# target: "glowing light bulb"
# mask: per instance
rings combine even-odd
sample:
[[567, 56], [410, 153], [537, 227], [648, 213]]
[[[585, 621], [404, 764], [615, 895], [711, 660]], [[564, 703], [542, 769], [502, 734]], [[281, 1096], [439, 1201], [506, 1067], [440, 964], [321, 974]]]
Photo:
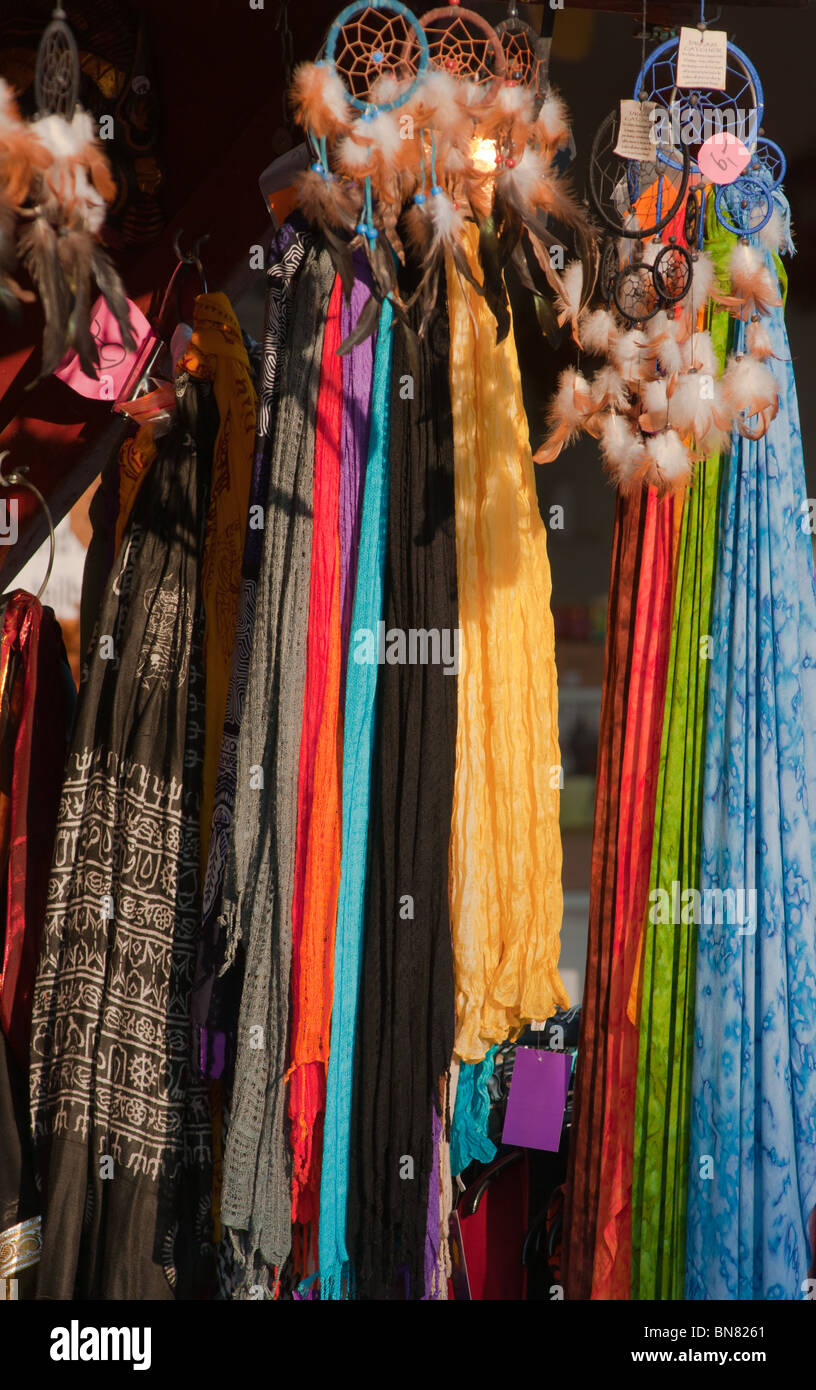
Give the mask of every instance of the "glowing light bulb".
[[470, 150], [473, 166], [480, 172], [489, 173], [495, 171], [497, 150], [496, 142], [487, 138], [474, 138], [471, 142]]

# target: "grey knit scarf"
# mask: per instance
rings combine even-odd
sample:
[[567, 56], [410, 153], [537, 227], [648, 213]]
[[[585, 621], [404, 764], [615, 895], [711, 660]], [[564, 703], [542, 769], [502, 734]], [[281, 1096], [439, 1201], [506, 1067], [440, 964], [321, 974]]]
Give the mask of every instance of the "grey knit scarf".
[[290, 1161], [285, 1133], [289, 985], [292, 938], [291, 912], [296, 841], [298, 772], [305, 675], [313, 518], [312, 505], [315, 418], [320, 378], [324, 327], [335, 272], [327, 252], [312, 250], [305, 262], [292, 307], [291, 331], [282, 368], [281, 393], [270, 470], [256, 615], [243, 721], [238, 746], [234, 822], [225, 875], [223, 906], [228, 962], [241, 943], [245, 959], [233, 1090], [224, 1157], [221, 1214], [244, 1268], [244, 1286], [266, 1283], [266, 1266], [282, 1266], [291, 1248]]

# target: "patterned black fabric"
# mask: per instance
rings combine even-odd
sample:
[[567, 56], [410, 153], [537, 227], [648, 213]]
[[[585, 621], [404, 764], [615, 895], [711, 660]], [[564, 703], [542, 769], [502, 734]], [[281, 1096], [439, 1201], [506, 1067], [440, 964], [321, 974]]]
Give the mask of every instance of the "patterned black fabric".
[[177, 418], [139, 495], [109, 579], [83, 674], [60, 811], [32, 1025], [32, 1120], [43, 1180], [43, 1247], [38, 1284], [38, 1298], [189, 1298], [200, 1288], [202, 1247], [206, 1247], [211, 1185], [210, 1116], [207, 1091], [191, 1068], [191, 990], [200, 923], [198, 799], [200, 791], [204, 714], [199, 568], [217, 412], [209, 386], [179, 377]]

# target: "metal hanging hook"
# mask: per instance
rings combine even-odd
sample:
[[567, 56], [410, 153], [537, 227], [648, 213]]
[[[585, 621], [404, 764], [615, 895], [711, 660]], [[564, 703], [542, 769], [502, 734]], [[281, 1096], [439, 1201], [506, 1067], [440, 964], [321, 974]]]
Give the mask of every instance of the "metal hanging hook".
[[37, 592], [36, 599], [40, 600], [48, 585], [54, 565], [56, 542], [52, 517], [46, 500], [38, 488], [24, 476], [28, 469], [25, 465], [7, 475], [3, 473], [3, 462], [9, 455], [9, 450], [4, 450], [0, 455], [0, 486], [9, 487], [24, 487], [34, 494], [44, 512], [48, 524], [50, 552], [48, 565], [44, 579]]
[[190, 254], [184, 254], [181, 249], [180, 244], [181, 229], [179, 229], [174, 237], [173, 248], [179, 262], [196, 267], [200, 274], [204, 289], [204, 294], [208, 293], [207, 279], [200, 253], [200, 249], [206, 241], [210, 240], [210, 234], [205, 234], [196, 239], [192, 246]]

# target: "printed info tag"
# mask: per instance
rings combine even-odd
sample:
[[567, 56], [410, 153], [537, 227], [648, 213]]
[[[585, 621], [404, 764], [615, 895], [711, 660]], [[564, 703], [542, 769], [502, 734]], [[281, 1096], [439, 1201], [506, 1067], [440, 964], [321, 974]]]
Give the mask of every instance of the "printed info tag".
[[712, 90], [725, 90], [727, 66], [727, 35], [726, 31], [699, 30], [682, 26], [677, 59], [676, 86], [680, 88], [698, 88]]
[[621, 99], [620, 104], [620, 116], [617, 142], [613, 152], [622, 157], [640, 161], [653, 161], [655, 157], [655, 137], [652, 114], [655, 109], [655, 103]]

